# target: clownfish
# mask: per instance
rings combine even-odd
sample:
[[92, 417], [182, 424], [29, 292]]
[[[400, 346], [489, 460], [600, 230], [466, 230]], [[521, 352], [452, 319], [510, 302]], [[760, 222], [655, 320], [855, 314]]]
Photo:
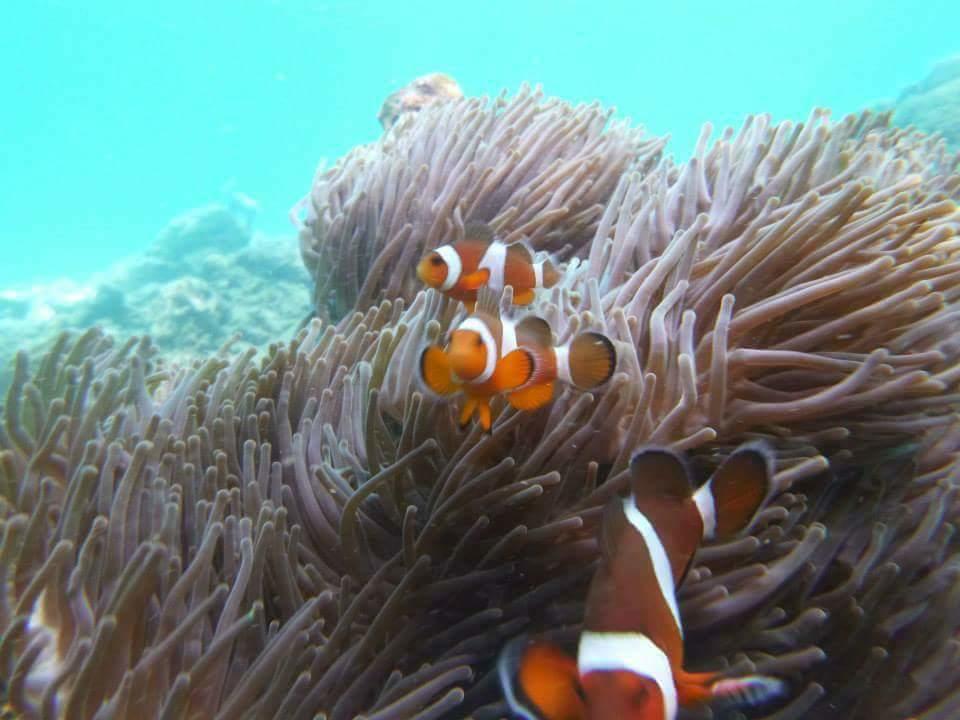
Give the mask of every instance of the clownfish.
[[509, 244], [497, 240], [491, 228], [483, 223], [471, 223], [466, 226], [464, 240], [436, 248], [428, 253], [417, 266], [417, 275], [425, 284], [456, 300], [463, 301], [472, 312], [480, 287], [487, 286], [499, 293], [507, 286], [514, 287], [513, 302], [518, 305], [527, 305], [533, 302], [536, 289], [553, 287], [561, 276], [549, 258], [535, 263], [533, 250], [525, 243], [520, 241]]
[[466, 398], [460, 417], [461, 426], [466, 425], [476, 412], [483, 430], [489, 430], [492, 423], [490, 401], [496, 395], [505, 393], [509, 404], [520, 410], [533, 411], [552, 400], [556, 380], [570, 383], [581, 389], [591, 389], [603, 384], [612, 376], [616, 365], [616, 355], [613, 343], [603, 334], [589, 331], [581, 333], [562, 346], [554, 347], [548, 322], [536, 316], [527, 316], [518, 322], [500, 317], [491, 291], [484, 291], [477, 309], [452, 332], [447, 347], [428, 346], [420, 356], [420, 381], [435, 394], [446, 396], [462, 392]]
[[576, 661], [551, 643], [517, 638], [506, 646], [498, 662], [498, 676], [510, 710], [526, 720], [674, 720], [679, 707], [715, 702], [728, 706], [759, 705], [783, 694], [786, 685], [779, 679], [757, 675], [727, 679], [716, 673], [688, 673], [684, 668], [683, 630], [675, 594], [701, 541], [736, 534], [745, 528], [762, 505], [771, 489], [772, 463], [770, 451], [759, 443], [740, 446], [700, 489], [695, 491], [686, 465], [675, 452], [650, 447], [637, 453], [631, 461], [631, 496], [614, 498], [604, 511], [600, 534], [602, 562], [590, 586]]

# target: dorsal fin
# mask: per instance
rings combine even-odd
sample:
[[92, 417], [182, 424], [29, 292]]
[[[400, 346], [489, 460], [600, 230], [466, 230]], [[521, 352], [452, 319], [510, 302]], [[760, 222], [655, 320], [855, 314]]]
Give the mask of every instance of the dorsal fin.
[[501, 291], [492, 289], [488, 286], [483, 286], [478, 291], [476, 305], [474, 309], [474, 313], [483, 313], [494, 318], [499, 318], [500, 314], [499, 303]]
[[535, 343], [542, 347], [551, 347], [553, 343], [552, 335], [552, 331], [548, 322], [544, 319], [538, 316], [528, 315], [521, 319], [516, 326], [518, 339]]
[[527, 242], [521, 240], [508, 244], [506, 250], [508, 262], [518, 262], [527, 265], [533, 265], [534, 261], [534, 251]]
[[740, 446], [726, 459], [706, 484], [697, 491], [695, 499], [704, 522], [704, 538], [724, 537], [736, 534], [745, 528], [760, 508], [770, 491], [773, 473], [773, 456], [769, 446], [760, 442], [752, 442]]
[[601, 518], [599, 537], [602, 556], [608, 562], [615, 556], [617, 545], [621, 537], [626, 521], [623, 508], [623, 500], [619, 495], [615, 495], [604, 507]]
[[489, 224], [481, 221], [471, 221], [465, 224], [464, 231], [464, 240], [469, 241], [478, 241], [486, 243], [492, 243], [495, 238], [495, 233]]
[[663, 447], [651, 446], [639, 450], [633, 457], [630, 464], [631, 480], [631, 487], [634, 497], [638, 500], [651, 497], [660, 497], [681, 500], [691, 497], [693, 490], [691, 476], [685, 461], [678, 453]]

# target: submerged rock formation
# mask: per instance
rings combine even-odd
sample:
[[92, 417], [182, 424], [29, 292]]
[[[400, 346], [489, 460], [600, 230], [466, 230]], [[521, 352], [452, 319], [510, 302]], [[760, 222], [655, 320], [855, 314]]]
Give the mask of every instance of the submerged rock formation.
[[200, 207], [176, 217], [163, 229], [145, 253], [121, 261], [85, 285], [61, 282], [0, 292], [0, 331], [10, 345], [0, 349], [0, 393], [8, 387], [13, 353], [18, 346], [42, 353], [63, 330], [96, 326], [119, 338], [148, 334], [163, 353], [165, 361], [183, 364], [209, 355], [234, 338], [262, 348], [278, 337], [289, 337], [309, 311], [309, 293], [303, 287], [307, 278], [289, 238], [270, 237], [254, 231], [223, 205]]
[[897, 124], [903, 126], [913, 126], [924, 132], [941, 134], [953, 148], [960, 148], [960, 56], [954, 56], [936, 64], [925, 79], [904, 89], [894, 103], [894, 119]]

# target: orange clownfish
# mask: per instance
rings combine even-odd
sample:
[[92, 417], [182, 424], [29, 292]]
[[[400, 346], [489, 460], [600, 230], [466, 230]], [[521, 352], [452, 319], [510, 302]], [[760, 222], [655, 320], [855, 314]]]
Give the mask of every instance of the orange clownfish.
[[472, 310], [480, 287], [487, 286], [499, 293], [507, 286], [513, 286], [513, 302], [518, 305], [529, 305], [534, 299], [536, 289], [553, 287], [561, 276], [549, 258], [535, 263], [533, 250], [526, 244], [521, 242], [506, 244], [496, 239], [491, 228], [484, 223], [471, 223], [466, 226], [464, 240], [439, 247], [427, 254], [417, 266], [417, 276], [427, 285], [455, 299], [463, 302]]
[[631, 496], [614, 498], [605, 510], [601, 526], [602, 563], [591, 583], [576, 661], [551, 643], [520, 638], [507, 645], [498, 662], [498, 675], [508, 704], [516, 716], [529, 720], [675, 720], [678, 707], [708, 703], [740, 706], [761, 704], [783, 694], [786, 685], [779, 679], [757, 675], [727, 679], [716, 673], [688, 673], [684, 668], [683, 631], [675, 592], [702, 540], [734, 535], [746, 527], [766, 498], [771, 486], [772, 460], [766, 446], [748, 443], [734, 452], [703, 487], [694, 492], [687, 466], [674, 451], [651, 447], [638, 452], [631, 461]]
[[490, 401], [497, 394], [505, 393], [510, 404], [521, 410], [534, 410], [548, 403], [552, 398], [556, 380], [571, 383], [582, 389], [590, 389], [605, 383], [615, 371], [616, 359], [613, 343], [603, 334], [592, 332], [581, 333], [563, 346], [553, 347], [551, 330], [546, 320], [530, 315], [516, 323], [508, 318], [500, 318], [495, 306], [486, 300], [491, 296], [486, 294], [481, 306], [454, 330], [446, 347], [430, 346], [423, 351], [420, 361], [420, 377], [425, 386], [436, 394], [448, 396], [462, 391], [466, 398], [460, 417], [460, 424], [465, 425], [476, 412], [483, 430], [489, 430], [492, 424]]

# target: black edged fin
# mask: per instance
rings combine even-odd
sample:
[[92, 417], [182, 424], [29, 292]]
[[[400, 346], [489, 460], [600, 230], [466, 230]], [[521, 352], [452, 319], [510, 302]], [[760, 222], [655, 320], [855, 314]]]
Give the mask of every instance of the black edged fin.
[[519, 342], [532, 342], [542, 347], [552, 347], [553, 342], [552, 331], [548, 322], [544, 319], [540, 317], [532, 315], [527, 315], [517, 322], [516, 327], [517, 337]]
[[713, 497], [716, 519], [716, 536], [723, 538], [740, 532], [747, 526], [764, 503], [771, 491], [773, 472], [773, 452], [766, 443], [752, 442], [741, 445], [726, 459], [709, 480], [709, 489]]
[[604, 334], [593, 331], [587, 331], [577, 335], [569, 344], [569, 364], [571, 380], [577, 387], [586, 390], [601, 386], [611, 378], [616, 370], [617, 360], [616, 348], [611, 340]]
[[500, 301], [501, 291], [493, 289], [484, 284], [477, 292], [477, 300], [473, 312], [479, 314], [486, 314], [493, 318], [500, 318]]
[[524, 386], [530, 381], [535, 369], [535, 358], [531, 352], [525, 348], [518, 347], [500, 359], [497, 363], [491, 380], [498, 392], [510, 391]]
[[464, 229], [464, 239], [468, 241], [479, 241], [487, 243], [492, 243], [495, 239], [495, 234], [492, 227], [487, 223], [480, 221], [470, 221], [465, 224]]
[[691, 497], [694, 489], [690, 472], [686, 463], [681, 455], [664, 447], [652, 446], [638, 450], [630, 461], [631, 489], [636, 499], [647, 497], [667, 497], [679, 500]]

